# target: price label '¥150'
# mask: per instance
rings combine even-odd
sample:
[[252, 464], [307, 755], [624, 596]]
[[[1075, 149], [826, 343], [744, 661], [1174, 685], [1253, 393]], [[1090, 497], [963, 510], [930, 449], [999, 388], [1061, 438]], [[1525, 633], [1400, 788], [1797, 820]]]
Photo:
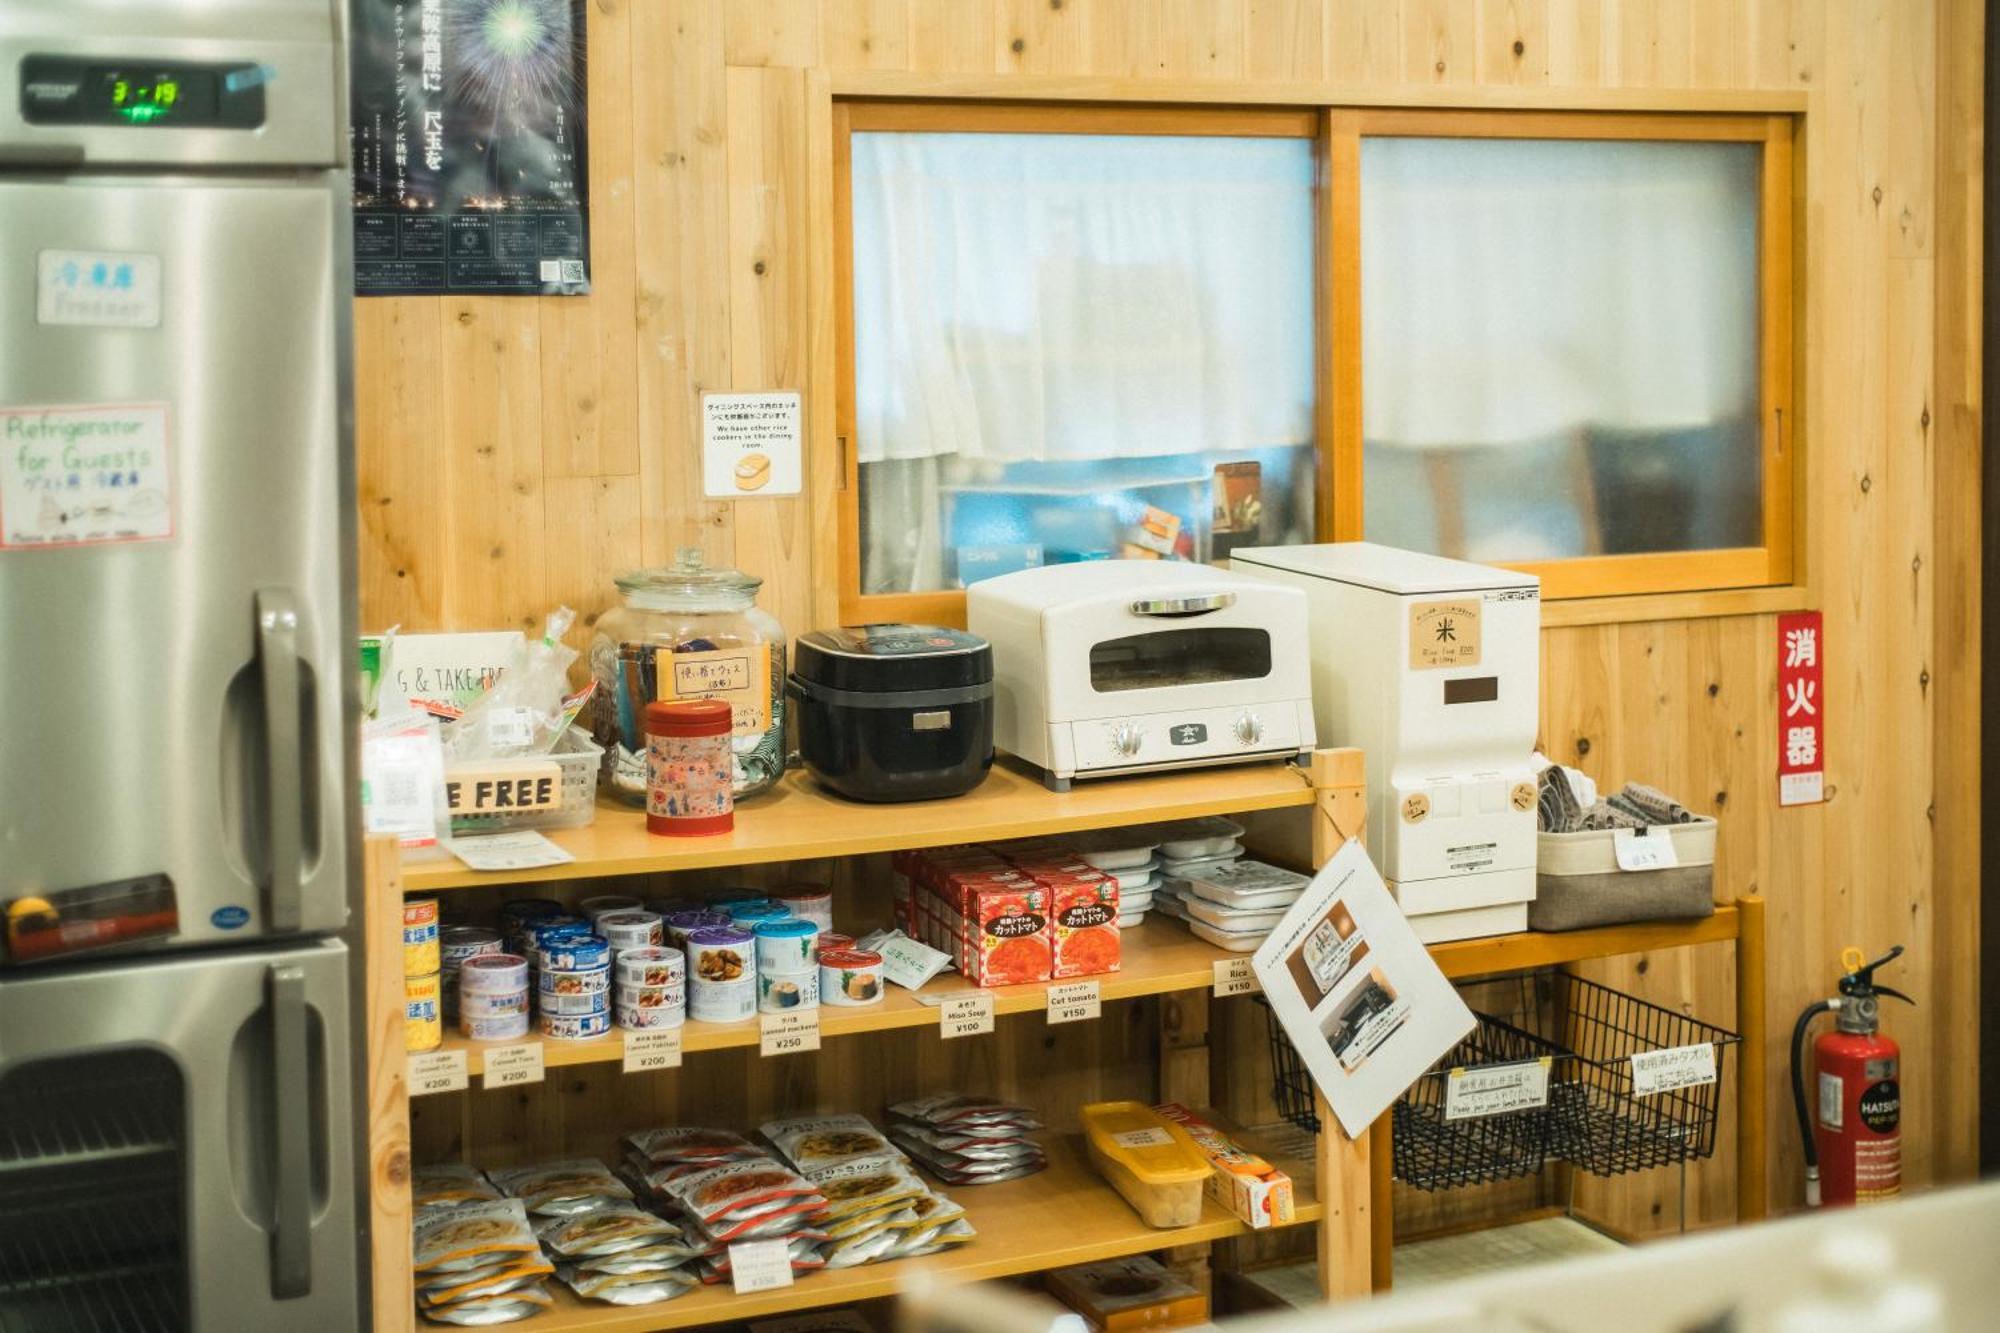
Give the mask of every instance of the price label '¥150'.
[[1101, 1000], [1098, 980], [1088, 980], [1051, 985], [1047, 993], [1047, 1021], [1050, 1025], [1097, 1019], [1101, 1013]]
[[1262, 990], [1250, 959], [1245, 957], [1216, 960], [1213, 965], [1213, 996], [1224, 997], [1256, 993]]

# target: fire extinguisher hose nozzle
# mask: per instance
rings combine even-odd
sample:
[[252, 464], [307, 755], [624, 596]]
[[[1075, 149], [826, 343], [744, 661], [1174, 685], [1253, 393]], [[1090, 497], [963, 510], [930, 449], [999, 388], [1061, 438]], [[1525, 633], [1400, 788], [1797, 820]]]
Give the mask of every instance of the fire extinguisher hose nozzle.
[[1799, 1016], [1794, 1028], [1791, 1046], [1791, 1079], [1794, 1107], [1800, 1132], [1806, 1169], [1808, 1206], [1819, 1206], [1819, 1175], [1816, 1146], [1807, 1101], [1804, 1080], [1804, 1046], [1812, 1021], [1822, 1013], [1839, 1010], [1842, 1001], [1837, 997], [1814, 1001]]

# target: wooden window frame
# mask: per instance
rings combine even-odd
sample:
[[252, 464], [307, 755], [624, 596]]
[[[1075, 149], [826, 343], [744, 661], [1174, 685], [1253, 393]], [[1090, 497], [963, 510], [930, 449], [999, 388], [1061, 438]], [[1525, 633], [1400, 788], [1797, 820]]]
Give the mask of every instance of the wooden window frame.
[[1621, 606], [1645, 616], [1710, 613], [1720, 600], [1776, 595], [1795, 602], [1805, 536], [1794, 503], [1802, 453], [1794, 398], [1798, 288], [1795, 229], [1800, 189], [1794, 152], [1795, 116], [1780, 112], [1502, 110], [1387, 107], [1049, 102], [985, 99], [917, 100], [835, 96], [831, 102], [837, 569], [837, 603], [842, 624], [893, 621], [964, 624], [963, 589], [891, 594], [862, 593], [853, 319], [852, 134], [859, 131], [1158, 135], [1309, 138], [1315, 140], [1315, 445], [1318, 455], [1314, 521], [1318, 540], [1354, 540], [1364, 536], [1360, 218], [1360, 148], [1364, 137], [1415, 137], [1744, 142], [1762, 144], [1758, 236], [1760, 403], [1764, 542], [1755, 547], [1576, 558], [1508, 565], [1541, 577], [1550, 622], [1622, 619]]
[[1360, 141], [1372, 137], [1551, 139], [1635, 142], [1740, 142], [1762, 144], [1758, 209], [1758, 336], [1763, 541], [1759, 546], [1499, 563], [1541, 578], [1545, 602], [1782, 587], [1793, 583], [1801, 541], [1793, 501], [1800, 450], [1794, 399], [1795, 286], [1793, 117], [1780, 114], [1736, 114], [1380, 109], [1333, 109], [1328, 115], [1331, 207], [1336, 223], [1332, 236], [1334, 399], [1332, 471], [1341, 479], [1334, 540], [1364, 537], [1362, 367], [1365, 354], [1361, 315]]

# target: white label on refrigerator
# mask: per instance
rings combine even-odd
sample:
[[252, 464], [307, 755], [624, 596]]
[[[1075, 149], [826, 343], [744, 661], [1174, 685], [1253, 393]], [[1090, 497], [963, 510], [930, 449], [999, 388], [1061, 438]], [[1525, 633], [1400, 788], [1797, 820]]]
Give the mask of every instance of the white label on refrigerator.
[[469, 1084], [466, 1052], [462, 1049], [450, 1050], [437, 1050], [408, 1056], [406, 1077], [410, 1096], [414, 1096], [464, 1090]]
[[0, 549], [54, 547], [167, 540], [174, 535], [173, 493], [167, 405], [162, 402], [68, 406], [0, 406]]
[[760, 1014], [760, 1055], [766, 1057], [816, 1051], [820, 1049], [820, 1029], [818, 1009]]
[[1257, 993], [1260, 989], [1250, 957], [1217, 959], [1213, 965], [1213, 996], [1220, 997]]
[[995, 1030], [994, 996], [991, 991], [976, 990], [967, 993], [951, 995], [944, 998], [939, 1007], [941, 1037], [952, 1038], [989, 1034]]
[[37, 273], [37, 323], [44, 325], [150, 328], [159, 326], [161, 316], [161, 265], [158, 256], [138, 253], [49, 251], [39, 251]]
[[791, 1286], [793, 1281], [789, 1244], [785, 1239], [736, 1242], [727, 1247], [733, 1286], [735, 1294], [745, 1294]]
[[1097, 980], [1091, 980], [1056, 984], [1049, 987], [1046, 1001], [1047, 1021], [1050, 1025], [1096, 1019], [1101, 1015], [1100, 989]]
[[509, 1046], [489, 1048], [486, 1052], [483, 1085], [487, 1089], [543, 1082], [545, 1073], [542, 1042], [533, 1041]]
[[1717, 1082], [1717, 1071], [1714, 1046], [1708, 1042], [1651, 1051], [1634, 1052], [1630, 1057], [1633, 1095], [1643, 1097], [1687, 1087]]
[[628, 1074], [654, 1071], [679, 1067], [682, 1062], [682, 1034], [679, 1028], [649, 1031], [628, 1030], [624, 1033], [622, 1072]]
[[802, 488], [801, 400], [798, 392], [769, 392], [761, 393], [706, 393], [702, 395], [705, 493], [709, 498], [732, 499], [799, 494]]
[[1550, 1060], [1542, 1059], [1487, 1067], [1453, 1067], [1447, 1075], [1444, 1114], [1446, 1121], [1477, 1118], [1548, 1105]]

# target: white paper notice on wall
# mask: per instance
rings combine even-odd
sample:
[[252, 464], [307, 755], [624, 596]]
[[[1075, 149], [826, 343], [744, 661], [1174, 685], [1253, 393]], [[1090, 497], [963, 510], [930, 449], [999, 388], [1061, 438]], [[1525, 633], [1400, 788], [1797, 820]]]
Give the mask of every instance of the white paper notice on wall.
[[48, 250], [39, 252], [37, 270], [37, 321], [40, 325], [154, 328], [161, 322], [161, 262], [155, 254]]
[[1714, 1046], [1708, 1042], [1689, 1045], [1633, 1053], [1630, 1057], [1633, 1096], [1643, 1097], [1687, 1087], [1714, 1083], [1718, 1080]]
[[175, 534], [168, 405], [161, 403], [123, 403], [73, 406], [0, 406], [0, 550], [168, 540]]
[[705, 493], [709, 498], [739, 499], [798, 494], [802, 488], [802, 418], [800, 393], [786, 392], [702, 394]]

